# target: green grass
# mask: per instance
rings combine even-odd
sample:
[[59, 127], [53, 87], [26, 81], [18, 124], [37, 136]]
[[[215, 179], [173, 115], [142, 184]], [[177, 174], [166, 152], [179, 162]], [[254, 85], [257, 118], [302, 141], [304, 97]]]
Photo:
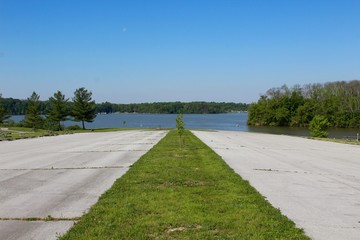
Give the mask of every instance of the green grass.
[[59, 239], [104, 239], [108, 240], [113, 239], [309, 239], [301, 230], [296, 228], [293, 222], [281, 214], [279, 210], [274, 208], [252, 187], [231, 169], [226, 164], [223, 160], [208, 147], [187, 130], [185, 134], [185, 145], [179, 147], [179, 139], [176, 131], [170, 131], [168, 135], [163, 139], [137, 162], [133, 166], [126, 174], [115, 182], [111, 189], [102, 195], [99, 200], [80, 220], [69, 232]]
[[6, 130], [7, 131], [0, 130], [0, 141], [5, 140], [11, 141], [12, 140], [22, 139], [40, 137], [47, 136], [58, 135], [55, 131], [55, 133], [45, 130], [40, 130], [32, 131], [34, 130], [30, 128], [16, 127], [11, 127]]

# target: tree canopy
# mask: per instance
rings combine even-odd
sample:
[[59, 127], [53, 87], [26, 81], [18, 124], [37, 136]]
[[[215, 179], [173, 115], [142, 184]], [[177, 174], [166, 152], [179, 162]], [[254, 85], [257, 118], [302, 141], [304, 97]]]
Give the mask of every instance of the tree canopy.
[[249, 106], [248, 125], [273, 126], [308, 126], [312, 119], [317, 115], [323, 116], [328, 119], [329, 125], [333, 127], [356, 128], [360, 128], [360, 81], [354, 80], [349, 82], [343, 81], [333, 82], [322, 84], [309, 84], [302, 86], [296, 85], [290, 89], [285, 85], [279, 88], [273, 88], [268, 90], [265, 95], [261, 96], [257, 103], [254, 103]]
[[[248, 104], [244, 103], [220, 102], [171, 102], [139, 103], [121, 104], [106, 102], [96, 104], [96, 113], [113, 113], [117, 112], [122, 113], [143, 113], [166, 114], [212, 114], [236, 112], [243, 111], [247, 111]], [[8, 111], [10, 115], [24, 115], [27, 107], [28, 101], [24, 100], [9, 98], [2, 98], [3, 105]], [[52, 103], [49, 101], [39, 101], [39, 107], [41, 114], [48, 114]], [[72, 107], [72, 102], [67, 100], [66, 105], [70, 110]]]
[[66, 103], [70, 100], [65, 98], [65, 94], [64, 96], [61, 91], [57, 91], [53, 96], [49, 98], [49, 107], [48, 114], [49, 112], [48, 118], [50, 122], [53, 122], [57, 124], [58, 131], [62, 129], [61, 122], [67, 120], [70, 113], [68, 104]]
[[93, 122], [96, 116], [96, 106], [95, 101], [92, 100], [92, 92], [87, 90], [83, 87], [80, 88], [75, 90], [73, 99], [72, 116], [73, 116], [75, 121], [81, 121], [82, 123], [82, 128], [85, 129], [85, 122]]
[[41, 117], [40, 108], [39, 109], [40, 105], [39, 100], [40, 96], [35, 92], [33, 92], [31, 96], [28, 99], [28, 103], [25, 119], [26, 126], [31, 127], [34, 129], [37, 129], [42, 127], [43, 125], [43, 118]]
[[1, 92], [0, 94], [0, 124], [3, 124], [5, 120], [8, 120], [6, 119], [10, 118], [10, 116], [7, 109], [3, 106], [2, 97]]
[[148, 103], [126, 104], [113, 104], [108, 102], [104, 102], [106, 103], [97, 104], [97, 112], [102, 113], [111, 113], [115, 112], [126, 113], [139, 113], [172, 114], [209, 114], [226, 113], [242, 111], [247, 111], [247, 104], [243, 103], [229, 103], [221, 102], [223, 103], [209, 102], [190, 102], [186, 103], [182, 102], [162, 102]]

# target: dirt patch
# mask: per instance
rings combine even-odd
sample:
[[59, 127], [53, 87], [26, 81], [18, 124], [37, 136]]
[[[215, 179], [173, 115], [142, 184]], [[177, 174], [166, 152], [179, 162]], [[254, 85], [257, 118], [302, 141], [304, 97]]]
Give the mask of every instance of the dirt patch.
[[195, 226], [190, 226], [186, 227], [182, 226], [178, 227], [170, 228], [166, 231], [168, 233], [180, 231], [184, 231], [190, 229], [200, 229], [203, 227], [200, 225], [193, 225]]

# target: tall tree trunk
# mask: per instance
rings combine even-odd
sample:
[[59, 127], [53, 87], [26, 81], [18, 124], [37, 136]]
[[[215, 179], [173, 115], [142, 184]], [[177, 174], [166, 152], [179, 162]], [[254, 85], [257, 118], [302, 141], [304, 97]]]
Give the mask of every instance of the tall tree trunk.
[[83, 120], [82, 123], [83, 130], [85, 130], [85, 125]]

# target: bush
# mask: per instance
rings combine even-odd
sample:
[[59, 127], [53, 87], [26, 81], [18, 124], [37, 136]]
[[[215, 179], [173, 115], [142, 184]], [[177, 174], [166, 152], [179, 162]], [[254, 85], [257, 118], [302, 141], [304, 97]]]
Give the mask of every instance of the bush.
[[315, 137], [326, 138], [328, 135], [327, 131], [326, 131], [330, 125], [328, 119], [324, 116], [316, 115], [311, 121], [309, 125], [310, 133], [311, 131], [311, 136]]
[[76, 130], [80, 130], [83, 129], [79, 126], [77, 125], [73, 125], [68, 127], [67, 126], [66, 130], [74, 131]]
[[176, 126], [180, 139], [180, 143], [182, 144], [184, 143], [183, 136], [185, 130], [184, 127], [185, 124], [183, 120], [183, 116], [184, 115], [180, 114], [176, 117]]
[[8, 127], [12, 127], [16, 126], [16, 124], [14, 120], [10, 119], [9, 119], [5, 121], [4, 122], [3, 126]]

